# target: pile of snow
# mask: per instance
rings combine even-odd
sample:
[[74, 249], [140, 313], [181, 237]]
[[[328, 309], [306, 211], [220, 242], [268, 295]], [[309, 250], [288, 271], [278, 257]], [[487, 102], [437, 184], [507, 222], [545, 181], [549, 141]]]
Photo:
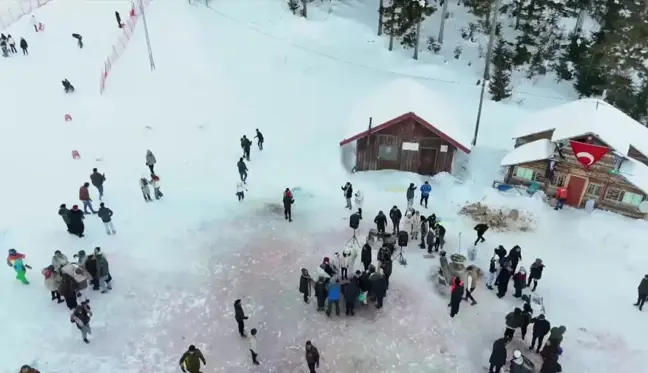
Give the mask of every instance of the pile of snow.
[[516, 148], [502, 159], [501, 166], [509, 166], [532, 162], [540, 160], [544, 160], [550, 158], [554, 153], [556, 147], [551, 140], [545, 139], [540, 139], [520, 146]]
[[459, 214], [469, 216], [474, 220], [478, 222], [487, 224], [492, 230], [503, 231], [534, 231], [536, 218], [530, 213], [526, 211], [517, 209], [499, 208], [490, 207], [479, 202], [466, 205], [460, 210]]

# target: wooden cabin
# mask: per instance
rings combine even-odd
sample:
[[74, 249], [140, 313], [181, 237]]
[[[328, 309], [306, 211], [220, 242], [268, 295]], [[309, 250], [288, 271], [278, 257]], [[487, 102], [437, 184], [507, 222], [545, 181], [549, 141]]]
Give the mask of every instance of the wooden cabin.
[[[515, 141], [515, 149], [503, 159], [502, 166], [508, 167], [505, 183], [516, 185], [529, 185], [534, 182], [539, 183], [547, 195], [554, 196], [558, 187], [566, 187], [568, 192], [566, 204], [578, 208], [583, 208], [589, 200], [593, 200], [596, 208], [611, 211], [634, 218], [646, 218], [646, 214], [639, 210], [639, 205], [646, 200], [648, 192], [648, 157], [633, 146], [627, 144], [632, 142], [631, 138], [624, 145], [620, 145], [618, 133], [614, 136], [606, 136], [594, 128], [589, 132], [583, 133], [587, 129], [575, 129], [573, 133], [582, 133], [572, 137], [565, 137], [565, 131], [557, 136], [555, 127], [546, 130], [517, 137]], [[608, 153], [590, 167], [583, 166], [576, 157], [570, 145], [570, 140], [609, 148]], [[644, 136], [648, 137], [648, 130], [637, 122], [637, 130], [645, 131]], [[618, 130], [623, 132], [623, 126], [618, 126]], [[577, 126], [575, 122], [566, 125]], [[561, 125], [554, 122], [553, 127]], [[629, 149], [617, 149], [622, 146]], [[608, 126], [615, 127], [613, 122]]]
[[451, 172], [454, 158], [457, 151], [470, 153], [469, 145], [452, 138], [413, 112], [408, 112], [372, 128], [370, 124], [368, 129], [340, 142], [340, 147], [356, 142], [355, 157], [355, 170], [359, 171], [391, 169], [418, 173], [424, 175], [434, 175], [440, 172]]

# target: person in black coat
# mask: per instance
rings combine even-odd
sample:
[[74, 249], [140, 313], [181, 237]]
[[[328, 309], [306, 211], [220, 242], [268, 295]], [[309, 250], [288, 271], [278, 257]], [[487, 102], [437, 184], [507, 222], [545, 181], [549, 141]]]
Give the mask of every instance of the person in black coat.
[[289, 188], [286, 188], [283, 198], [282, 203], [283, 201], [285, 219], [289, 221], [290, 222], [292, 222], [291, 207], [294, 202], [294, 199], [292, 193]]
[[501, 338], [496, 340], [493, 344], [493, 346], [489, 361], [490, 365], [489, 369], [489, 373], [500, 373], [502, 367], [506, 364], [507, 358], [507, 353], [506, 346], [508, 342], [506, 338]]
[[392, 222], [393, 226], [393, 230], [394, 234], [399, 232], [399, 228], [401, 217], [402, 219], [402, 214], [400, 210], [399, 210], [397, 206], [393, 206], [389, 213], [390, 219]]
[[305, 303], [309, 303], [308, 297], [309, 299], [311, 284], [313, 280], [309, 274], [307, 269], [303, 268], [302, 267], [299, 285], [299, 292], [303, 294], [303, 299]]
[[345, 302], [345, 312], [347, 316], [354, 316], [354, 312], [355, 306], [360, 294], [360, 289], [358, 283], [359, 279], [354, 276], [345, 286], [343, 291]]
[[532, 279], [533, 281], [533, 286], [531, 290], [533, 293], [536, 289], [538, 284], [538, 280], [541, 280], [543, 270], [545, 266], [544, 265], [541, 259], [537, 258], [531, 266], [530, 269], [530, 273], [528, 279], [527, 287], [531, 286]]
[[363, 264], [365, 272], [366, 271], [367, 271], [372, 261], [372, 247], [367, 243], [365, 243], [362, 248], [361, 253], [361, 261]]
[[510, 264], [505, 260], [501, 268], [496, 280], [498, 291], [497, 295], [500, 299], [505, 296], [508, 288], [509, 282], [513, 274]]
[[70, 233], [78, 236], [79, 237], [84, 237], [84, 229], [85, 229], [83, 220], [85, 219], [85, 215], [83, 211], [78, 208], [78, 205], [74, 205], [72, 209], [69, 214], [69, 222], [70, 220], [69, 231]]
[[524, 340], [527, 333], [528, 325], [532, 322], [533, 310], [529, 303], [525, 301], [523, 308], [522, 314], [521, 331], [522, 339]]
[[550, 322], [546, 320], [544, 314], [540, 314], [537, 318], [534, 318], [530, 321], [534, 324], [533, 328], [532, 341], [530, 348], [530, 350], [534, 350], [535, 343], [538, 342], [536, 350], [536, 353], [539, 353], [545, 337], [549, 332], [551, 328]]
[[264, 137], [262, 133], [258, 130], [260, 129], [256, 129], [256, 135], [253, 137], [258, 139], [258, 146], [259, 150], [263, 150]]
[[96, 256], [94, 254], [90, 254], [84, 259], [84, 263], [83, 265], [86, 270], [91, 276], [90, 284], [94, 287], [92, 290], [96, 291], [100, 290], [100, 285], [98, 277], [98, 269]]
[[242, 156], [237, 163], [237, 167], [240, 177], [241, 181], [243, 181], [243, 183], [246, 183], [248, 169], [244, 161], [245, 160]]
[[[369, 277], [371, 291], [372, 295], [376, 297], [376, 308], [378, 309], [382, 308], [383, 304], [383, 300], [386, 294], [386, 290], [387, 290], [383, 275], [378, 273], [373, 268], [373, 271]], [[370, 267], [370, 271], [372, 270]]]
[[385, 285], [386, 290], [388, 290], [389, 286], [389, 279], [392, 273], [393, 264], [392, 260], [381, 261], [381, 267], [383, 272]]
[[249, 318], [245, 315], [241, 305], [241, 299], [238, 299], [234, 301], [235, 319], [238, 325], [238, 329], [239, 333], [242, 337], [246, 337], [245, 330], [244, 320], [246, 320]]
[[319, 277], [317, 282], [315, 283], [314, 290], [315, 296], [317, 300], [317, 311], [324, 311], [326, 299], [327, 299], [328, 295], [326, 280], [324, 277]]
[[452, 281], [451, 289], [450, 302], [449, 306], [451, 309], [450, 313], [450, 317], [454, 317], [459, 312], [459, 308], [464, 296], [464, 285], [463, 281], [461, 281], [459, 277], [454, 277]]
[[244, 135], [241, 139], [241, 146], [243, 150], [243, 154], [244, 158], [248, 161], [250, 161], [250, 149], [252, 142]]
[[507, 255], [507, 250], [501, 245], [499, 245], [494, 251], [494, 253], [498, 256], [500, 264], [501, 264], [506, 257]]
[[436, 236], [436, 240], [434, 243], [434, 248], [435, 252], [439, 252], [439, 249], [443, 250], [444, 242], [445, 244], [445, 239], [446, 229], [440, 224], [434, 224], [434, 229], [437, 233]]
[[513, 272], [516, 272], [518, 264], [522, 259], [521, 251], [521, 247], [517, 245], [515, 245], [511, 250], [507, 258], [510, 261]]
[[29, 55], [28, 50], [28, 44], [24, 38], [21, 38], [20, 42], [20, 46], [23, 52], [23, 55]]
[[544, 361], [540, 370], [540, 373], [560, 373], [562, 372], [562, 368], [558, 361], [559, 357], [559, 354], [553, 354], [542, 360]]
[[483, 223], [482, 223], [475, 225], [474, 230], [475, 230], [477, 234], [477, 238], [475, 242], [474, 241], [474, 246], [475, 246], [480, 242], [485, 242], [485, 238], [483, 237], [484, 233], [489, 229], [488, 225]]
[[379, 211], [378, 215], [375, 217], [374, 222], [376, 224], [377, 230], [379, 234], [384, 234], [387, 223], [386, 215], [382, 212], [384, 211]]
[[352, 208], [353, 188], [351, 183], [347, 182], [344, 186], [340, 187], [343, 192], [346, 202], [345, 208], [351, 210]]

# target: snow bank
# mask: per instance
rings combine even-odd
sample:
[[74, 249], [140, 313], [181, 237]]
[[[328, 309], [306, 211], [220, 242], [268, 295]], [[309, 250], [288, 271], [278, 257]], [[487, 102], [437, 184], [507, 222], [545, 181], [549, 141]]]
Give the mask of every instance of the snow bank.
[[369, 118], [372, 117], [372, 127], [376, 127], [386, 122], [409, 112], [414, 113], [441, 131], [467, 148], [471, 148], [471, 137], [468, 131], [465, 131], [458, 119], [453, 106], [442, 96], [411, 79], [398, 79], [393, 80], [365, 98], [360, 100], [352, 112], [350, 117], [347, 138], [350, 138], [368, 129]]
[[590, 133], [599, 137], [610, 146], [620, 152], [627, 155], [632, 145], [642, 153], [648, 156], [648, 129], [616, 108], [603, 101], [596, 99], [582, 99], [532, 114], [529, 120], [515, 132], [514, 139], [532, 134], [554, 130], [551, 140], [555, 142]]
[[501, 162], [501, 166], [509, 166], [541, 160], [547, 159], [553, 155], [555, 147], [551, 140], [545, 139], [541, 139], [523, 145], [515, 149], [504, 157]]

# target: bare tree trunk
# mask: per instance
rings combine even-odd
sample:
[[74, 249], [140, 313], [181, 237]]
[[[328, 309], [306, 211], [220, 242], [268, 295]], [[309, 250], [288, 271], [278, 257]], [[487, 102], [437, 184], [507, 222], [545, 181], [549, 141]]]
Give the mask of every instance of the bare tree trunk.
[[[580, 9], [578, 15], [576, 22], [575, 29], [574, 27], [573, 33], [580, 36], [582, 32], [582, 28], [587, 11], [584, 9]], [[648, 2], [647, 5], [648, 7]]]
[[[416, 30], [416, 35], [414, 48], [414, 52], [413, 59], [418, 60], [419, 45], [420, 35], [420, 31], [422, 20], [422, 16], [420, 16], [417, 23]], [[446, 4], [447, 2], [449, 0], [446, 0]]]
[[304, 18], [307, 18], [307, 0], [302, 0], [302, 9], [301, 13]]
[[516, 11], [515, 24], [514, 29], [517, 30], [518, 30], [520, 25], [521, 19], [522, 7], [523, 3], [522, 1], [518, 1], [517, 9]]
[[391, 51], [393, 50], [394, 36], [395, 13], [395, 12], [396, 11], [392, 10], [390, 21], [390, 36], [388, 50]]
[[383, 0], [379, 0], [379, 9], [378, 7], [379, 19], [377, 35], [380, 36], [382, 35], [383, 23], [383, 17], [384, 11]]
[[444, 3], [442, 9], [440, 27], [438, 37], [438, 43], [442, 44], [443, 43], [445, 22], [448, 10], [448, 6], [449, 0], [444, 0]]

